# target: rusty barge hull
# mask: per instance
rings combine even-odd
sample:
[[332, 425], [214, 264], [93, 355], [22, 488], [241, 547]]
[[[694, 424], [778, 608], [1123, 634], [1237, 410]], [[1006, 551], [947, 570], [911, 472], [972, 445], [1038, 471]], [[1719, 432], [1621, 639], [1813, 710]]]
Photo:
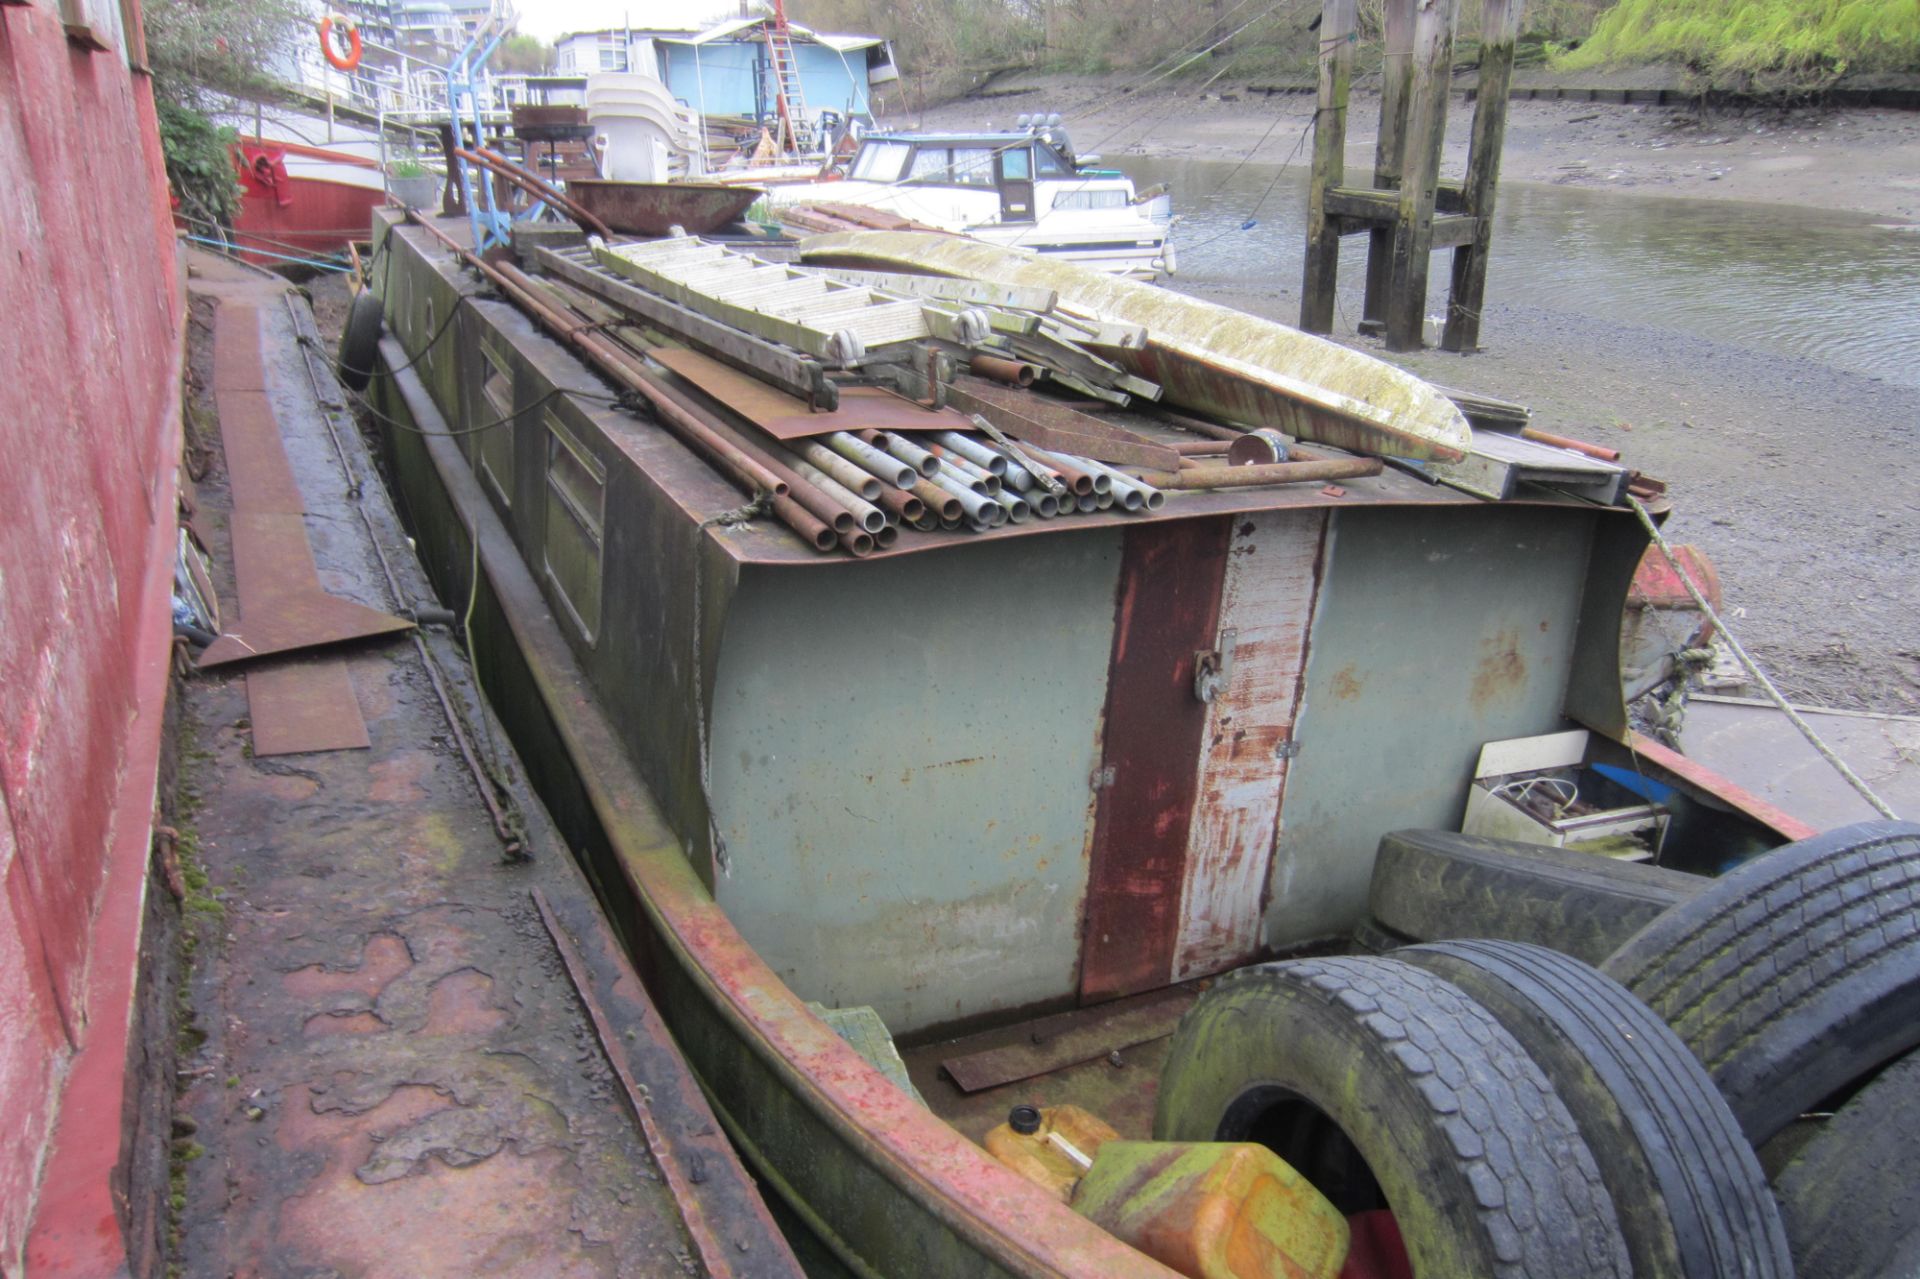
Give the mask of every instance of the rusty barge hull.
[[[1616, 622], [1645, 541], [1631, 518], [1574, 501], [1488, 503], [1390, 472], [1346, 487], [1182, 495], [1157, 515], [1006, 527], [966, 538], [911, 534], [865, 561], [823, 557], [777, 524], [724, 522], [740, 494], [667, 431], [607, 402], [606, 386], [512, 306], [476, 295], [476, 281], [423, 231], [380, 221], [389, 374], [374, 381], [381, 411], [430, 433], [389, 432], [390, 463], [424, 558], [448, 598], [467, 599], [478, 562], [474, 643], [487, 688], [552, 812], [584, 855], [676, 1038], [753, 1168], [843, 1266], [865, 1274], [1163, 1276], [1167, 1273], [1002, 1166], [858, 1056], [805, 1002], [875, 1008], [896, 1035], [1089, 1003], [1225, 969], [1346, 931], [1363, 911], [1374, 846], [1387, 829], [1455, 825], [1478, 743], [1585, 723], [1627, 747]], [[1236, 676], [1211, 703], [1194, 698], [1197, 658], [1231, 648]], [[1680, 777], [1641, 746], [1642, 768], [1695, 796], [1714, 784]], [[1746, 840], [1769, 847], [1780, 833], [1735, 811]], [[505, 413], [518, 415], [499, 429], [443, 434]], [[1129, 716], [1136, 699], [1158, 701], [1166, 716]], [[1729, 791], [1698, 810], [1743, 803]]]
[[1146, 342], [1143, 348], [1108, 348], [1103, 352], [1133, 375], [1161, 385], [1164, 403], [1251, 427], [1270, 428], [1307, 440], [1360, 452], [1442, 462], [1459, 460], [1471, 446], [1472, 430], [1458, 408], [1426, 382], [1372, 357], [1295, 329], [1169, 290], [1050, 259], [1026, 251], [956, 237], [899, 231], [872, 231], [814, 236], [802, 243], [802, 257], [808, 264], [933, 274], [1054, 290], [1063, 303], [1101, 321], [1145, 326]]

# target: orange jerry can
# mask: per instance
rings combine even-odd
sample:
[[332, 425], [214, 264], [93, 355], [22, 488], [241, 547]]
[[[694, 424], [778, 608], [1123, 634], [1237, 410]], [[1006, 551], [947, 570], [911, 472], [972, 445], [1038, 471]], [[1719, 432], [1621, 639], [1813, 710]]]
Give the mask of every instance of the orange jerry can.
[[1349, 1226], [1342, 1214], [1301, 1175], [1266, 1147], [1248, 1143], [1139, 1142], [1114, 1140], [1102, 1143], [1072, 1197], [1073, 1208], [1139, 1250], [1192, 1279], [1338, 1279], [1350, 1246]]
[[1007, 1121], [987, 1133], [985, 1147], [998, 1161], [1044, 1188], [1064, 1202], [1070, 1202], [1075, 1188], [1092, 1164], [1096, 1153], [1106, 1142], [1119, 1139], [1117, 1131], [1083, 1108], [1071, 1104], [1042, 1108], [1026, 1105], [1012, 1107]]

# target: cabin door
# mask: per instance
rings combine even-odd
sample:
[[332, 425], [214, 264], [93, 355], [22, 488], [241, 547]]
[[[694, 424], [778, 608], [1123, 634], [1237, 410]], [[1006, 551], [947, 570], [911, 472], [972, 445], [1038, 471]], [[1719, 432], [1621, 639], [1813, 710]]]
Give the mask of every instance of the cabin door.
[[1093, 841], [1080, 984], [1083, 1002], [1112, 998], [1231, 968], [1254, 958], [1262, 946], [1262, 925], [1288, 763], [1296, 752], [1293, 731], [1319, 579], [1327, 516], [1320, 511], [1281, 511], [1129, 527], [1123, 557]]
[[1034, 203], [1035, 197], [1032, 168], [1032, 149], [1026, 145], [1001, 151], [997, 154], [995, 176], [1000, 198], [1000, 221], [1005, 222], [1033, 222], [1036, 218]]

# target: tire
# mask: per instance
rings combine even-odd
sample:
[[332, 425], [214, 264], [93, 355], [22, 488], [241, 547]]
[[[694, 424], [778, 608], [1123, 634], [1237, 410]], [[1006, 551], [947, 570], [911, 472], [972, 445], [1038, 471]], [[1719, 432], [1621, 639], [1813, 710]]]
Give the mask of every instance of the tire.
[[1389, 930], [1423, 941], [1489, 938], [1544, 945], [1596, 965], [1663, 912], [1697, 893], [1709, 880], [1679, 872], [1553, 847], [1444, 831], [1412, 830], [1391, 833], [1380, 841], [1368, 900], [1373, 918]]
[[1758, 1160], [1705, 1070], [1672, 1031], [1619, 984], [1583, 962], [1543, 947], [1499, 941], [1462, 941], [1417, 946], [1396, 952], [1396, 957], [1447, 979], [1489, 1010], [1538, 1064], [1573, 1116], [1615, 1203], [1631, 1206], [1620, 1215], [1635, 1274], [1680, 1279], [1792, 1279], [1788, 1240]]
[[1351, 937], [1358, 952], [1379, 955], [1407, 945], [1414, 944], [1414, 940], [1386, 928], [1370, 916], [1366, 916], [1354, 928]]
[[372, 378], [383, 321], [382, 301], [368, 289], [363, 289], [353, 298], [343, 330], [339, 348], [336, 370], [340, 382], [354, 392], [364, 392]]
[[1920, 1195], [1920, 1069], [1920, 1052], [1913, 1052], [1889, 1066], [1837, 1110], [1774, 1181], [1797, 1272], [1804, 1279], [1908, 1279], [1920, 1270], [1920, 1225], [1911, 1208]]
[[1628, 1275], [1632, 1268], [1608, 1192], [1571, 1116], [1540, 1070], [1492, 1015], [1448, 981], [1396, 959], [1347, 957], [1289, 961], [1243, 970], [1219, 982], [1190, 1008], [1177, 1031], [1161, 1080], [1153, 1135], [1161, 1140], [1261, 1140], [1310, 1178], [1345, 1214], [1391, 1206], [1420, 1279], [1582, 1279]]
[[1761, 1145], [1801, 1114], [1920, 1043], [1920, 823], [1878, 821], [1855, 824], [1773, 850], [1716, 880], [1627, 941], [1603, 967], [1663, 1018], [1706, 1066], [1752, 1144]]

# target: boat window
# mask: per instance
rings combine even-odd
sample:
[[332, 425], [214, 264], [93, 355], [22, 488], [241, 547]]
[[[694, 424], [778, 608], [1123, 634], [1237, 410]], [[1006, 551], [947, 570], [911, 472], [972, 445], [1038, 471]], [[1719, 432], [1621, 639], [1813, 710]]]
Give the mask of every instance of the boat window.
[[953, 179], [960, 184], [991, 187], [994, 183], [993, 170], [993, 150], [988, 147], [955, 147], [953, 151]]
[[546, 574], [586, 639], [592, 642], [600, 626], [602, 593], [602, 565], [606, 468], [553, 408], [543, 414], [546, 436], [548, 500], [546, 506], [544, 553]]
[[1091, 190], [1079, 189], [1062, 192], [1055, 195], [1051, 207], [1056, 210], [1088, 210], [1125, 208], [1128, 202], [1127, 192], [1117, 189], [1101, 189]]
[[1042, 177], [1070, 176], [1073, 170], [1049, 147], [1042, 145], [1034, 148], [1036, 154], [1037, 172]]
[[905, 143], [886, 141], [871, 141], [862, 145], [852, 167], [851, 178], [879, 182], [893, 182], [900, 178], [911, 148]]
[[947, 147], [921, 147], [915, 153], [908, 176], [908, 181], [938, 182], [942, 183], [950, 181], [949, 161], [950, 153]]
[[[481, 344], [482, 351], [479, 417], [481, 422], [492, 422], [511, 417], [515, 410], [512, 368], [500, 339], [488, 336]], [[510, 421], [478, 432], [478, 468], [504, 506], [512, 506], [514, 426]]]
[[1002, 175], [1005, 179], [1016, 181], [1031, 179], [1032, 174], [1032, 153], [1030, 148], [1020, 147], [1004, 151], [1001, 156]]

